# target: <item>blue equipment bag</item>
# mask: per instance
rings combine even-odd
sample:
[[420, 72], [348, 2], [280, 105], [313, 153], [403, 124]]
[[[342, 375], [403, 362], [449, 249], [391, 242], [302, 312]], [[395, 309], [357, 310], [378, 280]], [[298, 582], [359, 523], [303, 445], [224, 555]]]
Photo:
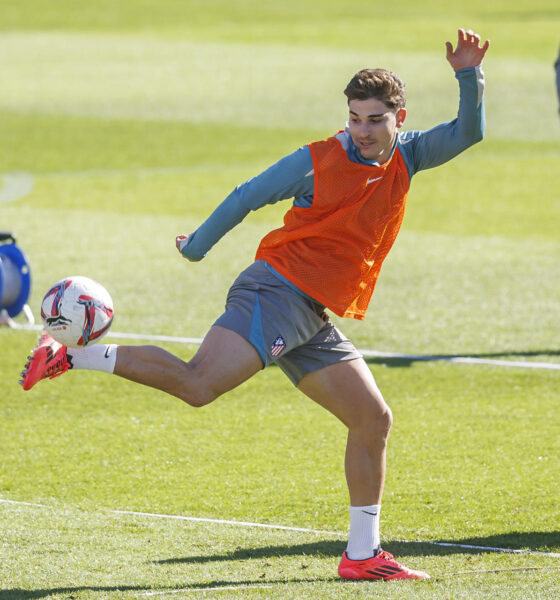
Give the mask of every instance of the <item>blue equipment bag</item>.
[[16, 244], [15, 238], [13, 234], [6, 232], [0, 232], [0, 314], [5, 310], [10, 317], [14, 317], [20, 313], [24, 308], [29, 297], [31, 286], [31, 278], [29, 265], [24, 254]]

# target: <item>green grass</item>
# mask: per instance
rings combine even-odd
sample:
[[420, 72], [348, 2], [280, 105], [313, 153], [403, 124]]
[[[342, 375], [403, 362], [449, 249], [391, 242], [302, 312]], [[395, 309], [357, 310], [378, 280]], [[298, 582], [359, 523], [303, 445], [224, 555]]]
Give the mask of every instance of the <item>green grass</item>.
[[[294, 394], [279, 371], [273, 367], [206, 409], [193, 412], [157, 393], [106, 376], [81, 372], [44, 385], [23, 399], [15, 394], [3, 404], [3, 442], [2, 497], [44, 504], [43, 508], [2, 504], [6, 588], [31, 591], [1, 597], [128, 598], [144, 592], [224, 586], [271, 585], [273, 589], [230, 592], [231, 597], [311, 597], [315, 592], [326, 598], [386, 597], [481, 597], [548, 598], [557, 584], [558, 558], [535, 555], [507, 555], [426, 545], [428, 540], [557, 552], [560, 546], [554, 516], [558, 510], [554, 465], [559, 453], [558, 432], [554, 425], [556, 374], [518, 370], [507, 372], [497, 368], [428, 364], [376, 366], [372, 365], [398, 419], [392, 432], [383, 528], [385, 546], [408, 562], [429, 570], [435, 579], [427, 584], [376, 587], [346, 584], [334, 580], [336, 562], [344, 545], [346, 525], [346, 493], [341, 468], [344, 440], [343, 427], [317, 407]], [[114, 514], [115, 509], [308, 527], [340, 534], [298, 533]], [[6, 371], [13, 372], [32, 335], [1, 332], [13, 350]], [[189, 352], [174, 345], [167, 347], [188, 358]], [[539, 400], [527, 406], [528, 395]], [[491, 389], [491, 399], [480, 393]]]
[[[28, 196], [0, 204], [0, 230], [14, 231], [32, 266], [33, 285], [30, 303], [36, 316], [42, 295], [51, 283], [70, 274], [85, 274], [105, 283], [117, 305], [114, 331], [201, 337], [221, 311], [230, 282], [252, 259], [260, 236], [280, 224], [287, 202], [251, 214], [197, 265], [181, 260], [173, 247], [176, 233], [192, 231], [236, 185], [283, 155], [342, 126], [346, 116], [341, 91], [354, 70], [370, 64], [396, 69], [408, 83], [409, 128], [426, 128], [456, 115], [457, 85], [444, 58], [444, 40], [454, 40], [457, 26], [473, 26], [493, 43], [484, 64], [487, 75], [487, 139], [447, 165], [414, 177], [402, 233], [387, 261], [365, 323], [336, 321], [359, 347], [414, 354], [455, 355], [559, 363], [560, 276], [559, 125], [552, 64], [557, 54], [560, 11], [553, 1], [452, 4], [434, 1], [383, 6], [309, 0], [269, 2], [94, 1], [90, 2], [25, 0], [0, 4], [0, 54], [7, 57], [0, 74], [0, 193], [5, 175], [23, 173], [33, 185]], [[557, 467], [560, 453], [557, 412], [559, 371], [368, 358], [372, 371], [394, 412], [382, 522], [383, 545], [406, 563], [431, 572], [433, 579], [425, 583], [357, 584], [336, 580], [336, 566], [346, 541], [348, 498], [342, 469], [346, 430], [336, 420], [298, 394], [274, 366], [203, 410], [192, 410], [160, 393], [99, 373], [75, 372], [23, 394], [15, 382], [36, 334], [0, 327], [0, 499], [33, 504], [0, 504], [0, 600], [141, 598], [153, 592], [172, 597], [251, 598], [407, 598], [499, 599], [553, 598], [560, 583], [559, 558], [536, 553], [508, 554], [428, 544], [435, 541], [560, 553]], [[276, 530], [118, 514], [115, 509], [303, 527], [325, 533]], [[196, 347], [168, 343], [166, 348], [188, 360]]]
[[[16, 600], [49, 597], [74, 598], [136, 598], [147, 593], [189, 591], [180, 597], [253, 598], [395, 598], [488, 598], [506, 591], [517, 597], [550, 599], [555, 594], [555, 559], [541, 559], [539, 570], [526, 570], [535, 561], [526, 556], [465, 553], [419, 544], [392, 543], [390, 548], [414, 562], [420, 559], [433, 569], [440, 569], [429, 583], [413, 584], [402, 583], [380, 584], [343, 582], [330, 576], [344, 546], [343, 540], [314, 534], [274, 531], [144, 518], [130, 515], [116, 515], [108, 510], [86, 511], [77, 508], [9, 507], [4, 510], [16, 523], [25, 517], [29, 527], [13, 526], [6, 537], [6, 547], [16, 546], [25, 568], [21, 578], [21, 587], [0, 593], [0, 597]], [[36, 552], [38, 538], [51, 551], [52, 561], [47, 566]], [[202, 592], [216, 587], [237, 587], [238, 591]], [[99, 549], [93, 561], [89, 550], [93, 545]], [[71, 555], [66, 555], [69, 541], [73, 549]], [[60, 572], [74, 575], [72, 582]], [[34, 590], [30, 595], [24, 591], [28, 586]], [[35, 537], [28, 536], [32, 527]], [[481, 595], [481, 587], [489, 595]], [[18, 568], [10, 561], [7, 566]], [[492, 574], [491, 569], [503, 571]]]
[[219, 40], [230, 44], [245, 43], [257, 44], [286, 43], [299, 46], [350, 47], [363, 51], [371, 51], [373, 45], [393, 49], [403, 49], [413, 52], [434, 50], [433, 40], [440, 40], [443, 31], [453, 31], [460, 26], [483, 30], [496, 44], [496, 53], [521, 57], [534, 55], [546, 61], [557, 44], [557, 28], [560, 12], [554, 0], [512, 3], [508, 0], [495, 1], [490, 8], [485, 0], [475, 0], [467, 5], [439, 0], [428, 0], [420, 5], [410, 0], [393, 5], [387, 4], [380, 6], [361, 0], [348, 4], [332, 0], [325, 0], [318, 6], [316, 0], [283, 0], [279, 2], [247, 0], [232, 2], [218, 0], [206, 1], [203, 8], [197, 0], [159, 0], [156, 5], [152, 0], [124, 0], [118, 3], [107, 0], [96, 0], [84, 5], [68, 0], [58, 0], [56, 11], [48, 0], [21, 0], [16, 3], [6, 3], [1, 10], [1, 28], [7, 31], [58, 31], [79, 32], [101, 31], [110, 33], [134, 35], [139, 33], [161, 37], [191, 39], [198, 41]]
[[[14, 394], [12, 402], [6, 402], [3, 426], [17, 434], [3, 441], [6, 456], [2, 467], [8, 480], [17, 480], [17, 498], [50, 503], [53, 497], [70, 504], [77, 501], [93, 507], [122, 508], [213, 517], [223, 497], [213, 491], [217, 484], [232, 498], [238, 518], [311, 527], [319, 522], [324, 529], [346, 530], [346, 489], [340, 469], [344, 448], [344, 428], [327, 413], [294, 392], [279, 370], [272, 367], [202, 412], [190, 410], [159, 393], [99, 374], [73, 373], [56, 382], [48, 382], [22, 399]], [[452, 539], [461, 528], [465, 537], [492, 536], [504, 523], [504, 515], [495, 509], [495, 491], [515, 497], [517, 505], [534, 513], [528, 523], [525, 512], [512, 509], [506, 524], [511, 531], [544, 530], [557, 501], [548, 495], [554, 484], [552, 464], [560, 448], [549, 424], [554, 418], [556, 372], [514, 370], [506, 374], [497, 367], [479, 367], [475, 373], [469, 367], [435, 364], [379, 367], [380, 359], [371, 359], [379, 384], [398, 416], [392, 433], [386, 501], [391, 508], [384, 520], [390, 536], [424, 539]], [[31, 334], [3, 333], [7, 343], [16, 346], [10, 370], [17, 370], [19, 359], [32, 340]], [[526, 406], [525, 398], [529, 388], [540, 403], [536, 412]], [[413, 505], [429, 509], [419, 522]], [[187, 357], [189, 352], [176, 345], [167, 347]], [[491, 401], [481, 394], [481, 389], [492, 389]], [[40, 480], [33, 476], [42, 465], [46, 466]], [[175, 497], [168, 492], [174, 489], [186, 492]], [[88, 397], [76, 405], [84, 389]], [[104, 484], [95, 481], [101, 472]], [[550, 427], [552, 435], [542, 435]]]
[[[228, 598], [313, 598], [322, 597], [351, 598], [403, 598], [412, 592], [414, 598], [450, 597], [455, 598], [489, 597], [504, 590], [527, 597], [546, 599], [554, 596], [554, 559], [544, 559], [538, 571], [522, 571], [533, 561], [526, 557], [451, 552], [445, 549], [418, 544], [393, 544], [393, 549], [415, 561], [421, 556], [425, 564], [443, 569], [427, 584], [355, 584], [335, 580], [327, 574], [332, 571], [344, 544], [341, 539], [316, 535], [200, 524], [117, 515], [107, 511], [85, 511], [74, 508], [45, 509], [25, 507], [8, 507], [6, 511], [15, 521], [25, 517], [46, 546], [58, 551], [48, 567], [34, 552], [38, 540], [28, 538], [25, 530], [14, 527], [6, 541], [8, 546], [16, 543], [21, 556], [26, 559], [27, 574], [22, 576], [22, 585], [33, 585], [33, 596], [14, 591], [9, 597], [16, 599], [49, 597], [53, 594], [68, 598], [133, 598], [150, 591], [160, 592], [186, 590], [199, 592], [178, 597], [203, 597], [204, 588], [238, 586], [238, 592], [206, 592], [207, 597]], [[70, 571], [77, 575], [79, 582], [70, 583], [59, 573]], [[96, 545], [101, 551], [93, 561], [88, 549]], [[74, 549], [69, 561], [65, 553], [69, 540]], [[481, 587], [489, 592], [488, 596], [479, 595]], [[505, 569], [500, 573], [484, 572], [492, 569]], [[108, 528], [113, 532], [110, 538], [105, 535]]]

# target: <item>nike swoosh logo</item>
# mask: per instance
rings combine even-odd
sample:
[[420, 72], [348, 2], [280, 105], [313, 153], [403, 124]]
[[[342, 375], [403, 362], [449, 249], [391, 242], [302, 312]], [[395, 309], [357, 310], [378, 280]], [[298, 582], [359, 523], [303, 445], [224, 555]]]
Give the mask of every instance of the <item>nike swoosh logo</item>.
[[366, 514], [368, 514], [373, 516], [377, 516], [378, 513], [371, 512], [364, 510], [361, 511], [365, 513]]
[[109, 358], [111, 347], [112, 346], [108, 346], [106, 349], [105, 354], [104, 353], [105, 358]]
[[367, 180], [366, 185], [370, 185], [369, 184], [374, 182], [382, 178], [382, 176], [378, 176], [380, 177], [372, 178]]

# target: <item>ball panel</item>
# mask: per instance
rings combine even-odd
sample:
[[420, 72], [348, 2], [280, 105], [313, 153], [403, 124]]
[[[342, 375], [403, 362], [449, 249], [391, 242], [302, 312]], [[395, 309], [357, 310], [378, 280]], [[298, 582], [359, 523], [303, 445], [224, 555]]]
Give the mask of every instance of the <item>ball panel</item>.
[[108, 331], [112, 323], [113, 315], [113, 304], [111, 296], [101, 284], [89, 278], [81, 276], [73, 276], [62, 280], [54, 284], [45, 295], [41, 307], [41, 315], [44, 327], [53, 338], [64, 345], [70, 347], [84, 347], [101, 340]]

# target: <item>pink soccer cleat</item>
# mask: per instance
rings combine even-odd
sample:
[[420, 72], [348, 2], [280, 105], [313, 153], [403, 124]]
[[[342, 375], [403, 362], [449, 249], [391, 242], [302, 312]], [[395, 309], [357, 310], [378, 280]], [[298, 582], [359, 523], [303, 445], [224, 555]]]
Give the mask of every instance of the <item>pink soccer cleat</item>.
[[398, 563], [389, 552], [382, 551], [374, 557], [362, 560], [352, 560], [348, 558], [345, 551], [339, 565], [338, 570], [340, 577], [347, 579], [376, 579], [380, 580], [409, 579], [430, 579], [429, 575], [423, 572], [410, 569]]
[[40, 337], [21, 374], [22, 378], [19, 382], [22, 386], [24, 390], [29, 390], [42, 379], [56, 377], [66, 372], [71, 366], [66, 353], [67, 348], [55, 340], [47, 333], [43, 332]]

